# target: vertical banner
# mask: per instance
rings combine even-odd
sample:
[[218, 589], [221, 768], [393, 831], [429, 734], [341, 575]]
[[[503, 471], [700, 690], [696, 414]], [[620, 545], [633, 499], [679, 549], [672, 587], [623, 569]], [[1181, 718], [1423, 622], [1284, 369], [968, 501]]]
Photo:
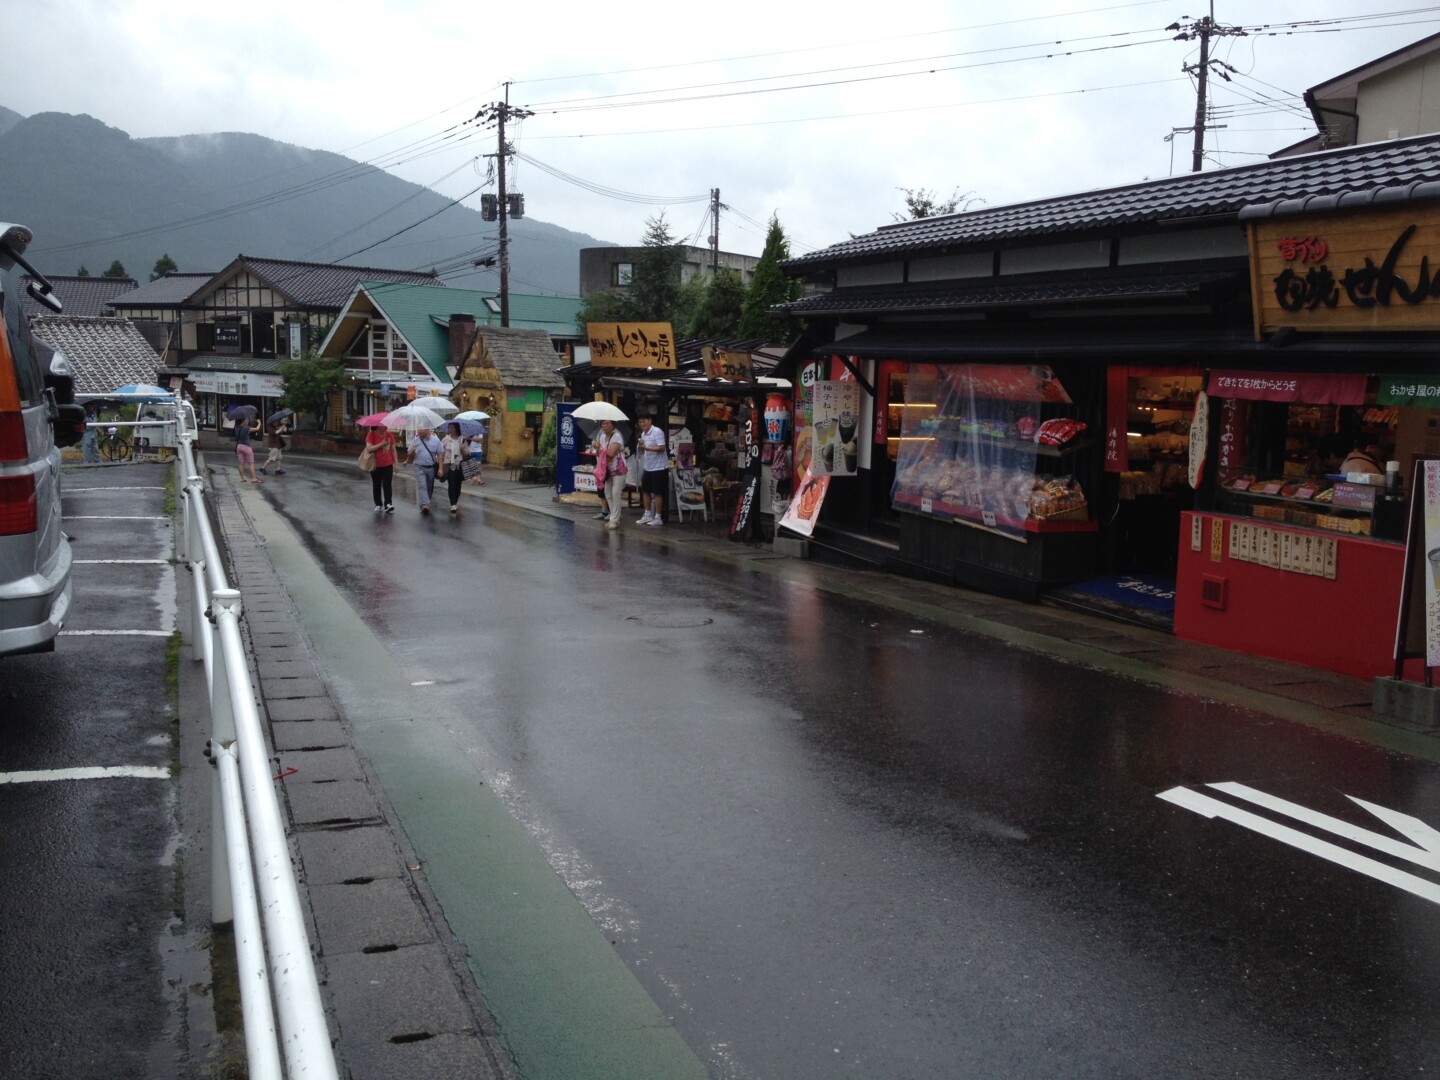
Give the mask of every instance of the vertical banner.
[[1244, 402], [1232, 397], [1223, 399], [1221, 414], [1217, 463], [1218, 475], [1215, 480], [1224, 480], [1242, 469], [1245, 451], [1245, 428], [1248, 417], [1248, 409]]
[[580, 440], [578, 426], [572, 415], [579, 402], [557, 403], [557, 437], [555, 477], [558, 494], [567, 494], [574, 491], [574, 468], [578, 463]]
[[739, 471], [742, 488], [730, 526], [729, 539], [737, 541], [746, 541], [758, 522], [759, 504], [759, 488], [761, 477], [761, 433], [759, 429], [762, 418], [753, 401], [746, 401], [740, 407], [739, 418], [740, 452]]
[[860, 385], [856, 382], [825, 381], [816, 384], [814, 400], [813, 444], [810, 469], [817, 476], [855, 476], [858, 471], [858, 455], [857, 428], [860, 411]]
[[1127, 436], [1128, 422], [1128, 392], [1129, 368], [1124, 366], [1111, 366], [1107, 373], [1107, 395], [1105, 451], [1103, 467], [1105, 472], [1125, 472], [1129, 469]]
[[1204, 473], [1204, 466], [1208, 452], [1209, 412], [1208, 395], [1201, 389], [1196, 397], [1189, 436], [1187, 474], [1188, 485], [1193, 489], [1198, 489]]
[[1426, 664], [1431, 667], [1440, 666], [1440, 590], [1440, 536], [1440, 461], [1428, 460], [1420, 464], [1423, 477], [1423, 514], [1422, 545], [1425, 555], [1424, 563], [1425, 631]]
[[830, 481], [829, 476], [815, 476], [807, 470], [798, 484], [797, 491], [779, 522], [779, 527], [785, 528], [805, 537], [811, 537]]

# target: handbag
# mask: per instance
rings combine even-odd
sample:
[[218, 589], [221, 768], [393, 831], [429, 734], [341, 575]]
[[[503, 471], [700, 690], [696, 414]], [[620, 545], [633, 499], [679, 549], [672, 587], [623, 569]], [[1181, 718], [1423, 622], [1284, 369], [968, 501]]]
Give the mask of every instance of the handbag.
[[376, 446], [372, 444], [367, 444], [357, 459], [357, 465], [360, 470], [368, 473], [373, 471], [375, 467], [375, 456]]
[[597, 455], [597, 460], [594, 470], [594, 477], [597, 485], [603, 486], [607, 475], [607, 456], [603, 451]]
[[629, 470], [625, 460], [624, 452], [616, 454], [611, 472], [615, 475], [625, 476]]

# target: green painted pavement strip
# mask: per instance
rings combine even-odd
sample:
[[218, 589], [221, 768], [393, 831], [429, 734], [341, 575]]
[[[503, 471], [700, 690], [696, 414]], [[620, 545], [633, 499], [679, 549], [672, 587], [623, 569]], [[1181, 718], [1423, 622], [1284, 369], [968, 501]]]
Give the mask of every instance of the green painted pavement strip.
[[262, 499], [248, 492], [243, 502], [305, 624], [360, 748], [368, 757], [454, 934], [467, 946], [470, 966], [505, 1044], [524, 1080], [594, 1080], [608, 1077], [665, 1080], [706, 1077], [707, 1072], [498, 796], [484, 785], [440, 719], [426, 711], [404, 673], [328, 579], [283, 519]]

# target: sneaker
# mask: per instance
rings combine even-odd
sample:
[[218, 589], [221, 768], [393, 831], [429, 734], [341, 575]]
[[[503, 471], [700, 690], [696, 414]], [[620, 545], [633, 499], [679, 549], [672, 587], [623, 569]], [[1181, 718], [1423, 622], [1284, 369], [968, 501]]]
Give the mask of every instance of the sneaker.
[[658, 517], [654, 517], [646, 524], [652, 527], [656, 527], [663, 526], [664, 523], [662, 519]]
[[649, 524], [652, 519], [653, 521], [653, 514], [647, 511], [647, 512], [637, 519], [638, 524]]
[[268, 475], [268, 471], [267, 468], [262, 466], [258, 471], [262, 474]]
[[374, 508], [374, 513], [379, 514], [386, 509], [378, 504]]
[[607, 520], [609, 515], [607, 513], [601, 512], [593, 515], [595, 520]]
[[394, 504], [386, 504], [384, 508], [385, 514], [393, 514], [395, 509]]
[[278, 476], [279, 475], [284, 475], [286, 471], [282, 468], [277, 468], [276, 472]]
[[619, 522], [613, 521], [607, 522], [606, 528], [611, 530], [615, 530], [619, 528]]
[[449, 511], [452, 516], [457, 516], [459, 512], [459, 508], [458, 505], [452, 505]]

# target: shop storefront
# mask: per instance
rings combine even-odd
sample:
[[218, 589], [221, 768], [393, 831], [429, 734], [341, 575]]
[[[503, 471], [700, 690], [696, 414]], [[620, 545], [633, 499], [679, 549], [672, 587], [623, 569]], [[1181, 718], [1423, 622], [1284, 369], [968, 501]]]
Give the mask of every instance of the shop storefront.
[[1440, 263], [1440, 203], [1415, 202], [1396, 209], [1300, 216], [1270, 206], [1249, 214], [1256, 338], [1280, 343], [1287, 368], [1211, 368], [1205, 382], [1209, 419], [1199, 509], [1182, 515], [1175, 632], [1185, 638], [1365, 677], [1391, 672], [1404, 568], [1407, 513], [1417, 461], [1440, 456], [1440, 375], [1434, 330], [1440, 329], [1440, 289], [1429, 268]]
[[193, 387], [197, 421], [202, 429], [227, 430], [233, 425], [225, 411], [236, 405], [254, 406], [259, 416], [265, 416], [277, 409], [284, 390], [279, 361], [247, 358], [201, 356], [192, 358], [187, 365], [186, 381]]

